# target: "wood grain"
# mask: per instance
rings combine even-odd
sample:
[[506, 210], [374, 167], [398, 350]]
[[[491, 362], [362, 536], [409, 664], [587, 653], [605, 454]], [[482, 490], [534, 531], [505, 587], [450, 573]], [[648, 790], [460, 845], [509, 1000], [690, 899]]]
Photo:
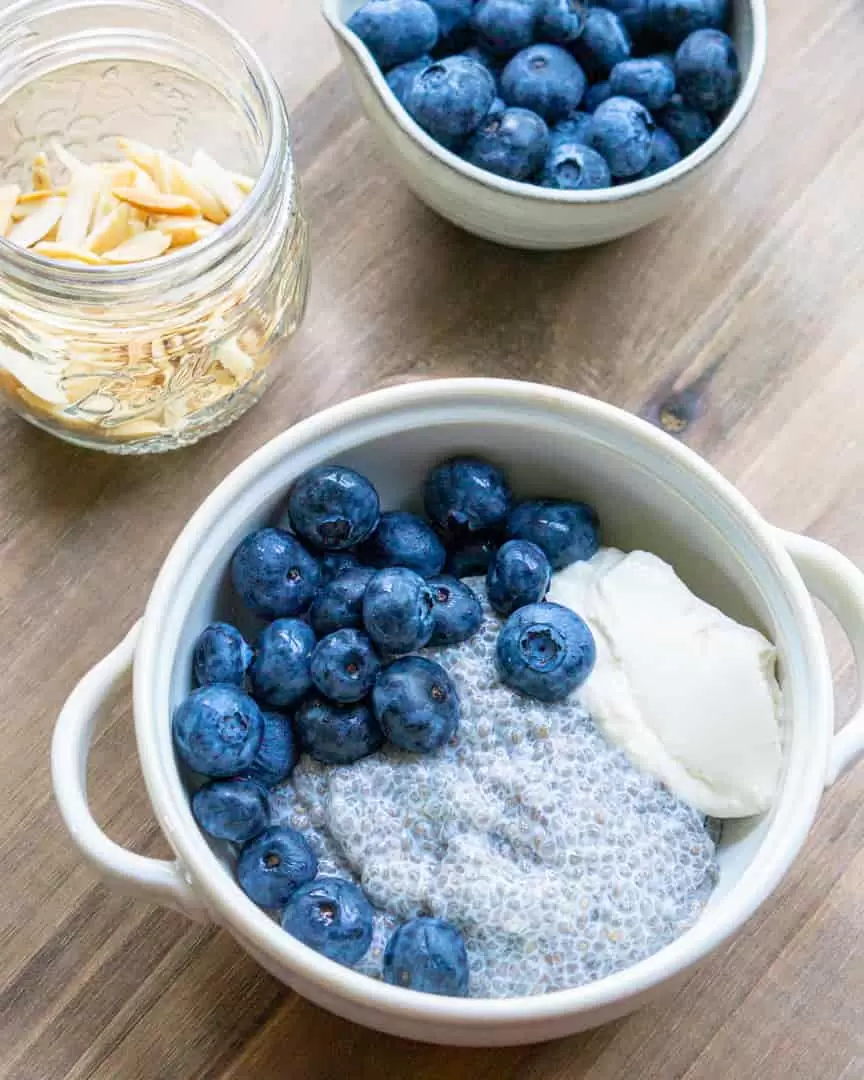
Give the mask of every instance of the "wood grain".
[[[265, 975], [225, 934], [120, 898], [94, 882], [72, 849], [51, 802], [47, 752], [56, 712], [76, 679], [114, 644], [138, 616], [164, 553], [201, 497], [248, 453], [294, 421], [332, 402], [390, 382], [435, 375], [490, 374], [545, 380], [599, 396], [668, 426], [725, 472], [774, 523], [825, 539], [864, 563], [864, 333], [864, 101], [860, 79], [864, 12], [858, 0], [773, 0], [771, 54], [764, 93], [719, 171], [669, 221], [612, 246], [573, 254], [529, 255], [502, 250], [458, 232], [417, 203], [378, 154], [338, 65], [335, 50], [311, 0], [220, 0], [214, 6], [250, 37], [277, 74], [291, 110], [315, 252], [313, 298], [307, 321], [286, 352], [284, 375], [260, 406], [231, 430], [187, 452], [157, 460], [120, 460], [70, 450], [3, 412], [0, 425], [0, 602], [2, 771], [0, 853], [0, 1076], [9, 1080], [241, 1080], [409, 1077], [420, 1080], [863, 1080], [864, 1065], [864, 767], [852, 773], [829, 794], [807, 847], [788, 878], [736, 943], [705, 965], [675, 997], [614, 1025], [552, 1045], [501, 1051], [445, 1051], [375, 1035], [316, 1010]], [[117, 840], [144, 853], [164, 853], [139, 777], [127, 703], [121, 698], [96, 742], [91, 776], [97, 816]], [[853, 703], [852, 661], [837, 629], [829, 625], [842, 715]]]

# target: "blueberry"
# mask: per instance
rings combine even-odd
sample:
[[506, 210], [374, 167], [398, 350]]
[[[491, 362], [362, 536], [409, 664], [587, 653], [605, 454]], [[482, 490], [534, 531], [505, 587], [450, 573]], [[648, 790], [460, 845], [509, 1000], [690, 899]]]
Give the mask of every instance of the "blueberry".
[[368, 584], [376, 571], [369, 567], [359, 567], [347, 571], [336, 578], [318, 592], [310, 610], [310, 621], [317, 636], [323, 637], [340, 629], [360, 629], [362, 625], [362, 612], [363, 598]]
[[647, 27], [670, 45], [677, 45], [693, 31], [709, 28], [722, 29], [727, 23], [729, 7], [728, 0], [647, 0]]
[[605, 8], [595, 7], [588, 10], [582, 34], [574, 45], [574, 54], [589, 75], [594, 77], [607, 75], [615, 65], [629, 58], [631, 54], [631, 42], [630, 37], [623, 23], [615, 13]]
[[288, 827], [275, 826], [268, 829], [244, 845], [239, 856], [236, 870], [239, 883], [244, 892], [256, 903], [265, 908], [279, 908], [288, 901], [298, 887], [314, 879], [317, 873], [318, 861], [310, 846], [300, 833]]
[[621, 62], [612, 69], [609, 80], [610, 89], [613, 96], [628, 97], [639, 102], [650, 110], [662, 108], [670, 99], [675, 90], [676, 81], [674, 72], [662, 60], [650, 59], [633, 59]]
[[316, 643], [315, 634], [308, 624], [298, 619], [279, 619], [267, 626], [261, 633], [256, 644], [256, 657], [249, 672], [254, 696], [260, 703], [277, 708], [284, 708], [293, 704], [305, 694], [311, 685], [310, 663], [311, 655]]
[[587, 83], [584, 74], [579, 65], [566, 50], [556, 45], [538, 44], [520, 51], [506, 66], [501, 77], [501, 96], [510, 105], [532, 110], [551, 125], [563, 119], [580, 105]]
[[740, 81], [740, 73], [737, 52], [733, 41], [729, 36], [717, 29], [698, 30], [689, 35], [680, 46], [675, 56], [675, 72], [680, 93], [686, 104], [709, 113], [716, 113], [726, 109], [734, 102]]
[[601, 80], [588, 87], [584, 96], [582, 104], [587, 113], [593, 114], [600, 105], [612, 96], [611, 86], [609, 80]]
[[398, 100], [404, 105], [407, 95], [416, 75], [435, 61], [427, 54], [417, 59], [407, 62], [391, 69], [386, 76], [386, 82]]
[[512, 180], [525, 181], [534, 175], [542, 165], [545, 159], [548, 142], [548, 129], [546, 123], [534, 112], [519, 108], [506, 108], [498, 115], [490, 115], [468, 143], [464, 156], [470, 163], [489, 172]]
[[425, 0], [436, 13], [439, 30], [438, 52], [442, 55], [449, 55], [459, 50], [470, 42], [471, 32], [470, 22], [475, 0]]
[[179, 757], [193, 770], [206, 776], [218, 778], [233, 776], [251, 764], [260, 745], [264, 724], [261, 712], [254, 700], [236, 687], [218, 684], [206, 686], [192, 692], [175, 710], [173, 718], [173, 736]]
[[489, 564], [502, 540], [497, 530], [486, 533], [478, 532], [454, 550], [450, 550], [445, 567], [445, 572], [453, 577], [460, 578], [485, 574]]
[[503, 682], [524, 695], [546, 702], [561, 701], [586, 681], [594, 666], [596, 654], [593, 636], [587, 624], [570, 609], [554, 603], [539, 603], [520, 608], [510, 616], [499, 634], [496, 647], [498, 671]]
[[362, 702], [340, 705], [311, 694], [302, 702], [295, 715], [295, 723], [299, 739], [304, 749], [315, 760], [328, 765], [349, 765], [379, 750], [384, 745], [384, 735], [368, 704]]
[[418, 58], [432, 49], [438, 40], [438, 22], [435, 12], [430, 5], [420, 0], [367, 0], [348, 20], [347, 25], [365, 44], [381, 68], [385, 71], [395, 66]]
[[304, 539], [317, 548], [340, 550], [352, 547], [366, 538], [376, 526], [379, 518], [379, 500], [375, 488], [365, 477], [345, 467], [326, 465], [309, 470], [296, 481], [289, 496], [288, 511], [293, 528]]
[[489, 568], [487, 576], [487, 588], [490, 605], [500, 614], [507, 615], [524, 606], [541, 602], [545, 597], [551, 581], [551, 567], [545, 554], [537, 545], [525, 540], [510, 540], [501, 547]]
[[445, 147], [455, 149], [479, 126], [487, 114], [496, 95], [495, 80], [485, 66], [465, 56], [457, 55], [433, 63], [416, 76], [408, 92], [405, 103], [407, 109], [420, 126]]
[[243, 776], [257, 781], [267, 787], [272, 787], [284, 781], [292, 771], [297, 761], [297, 752], [293, 730], [289, 718], [279, 713], [263, 711], [264, 728], [261, 743], [251, 766], [243, 770]]
[[255, 614], [266, 619], [272, 619], [303, 614], [307, 610], [320, 581], [320, 571], [317, 562], [292, 535], [282, 529], [266, 528], [249, 535], [240, 544], [234, 554], [231, 567], [234, 586], [243, 603]]
[[540, 0], [479, 0], [472, 15], [472, 24], [478, 45], [495, 56], [508, 56], [530, 45], [533, 41]]
[[423, 916], [419, 916], [405, 923], [394, 932], [385, 951], [383, 966], [383, 980], [393, 985], [421, 992], [458, 997], [467, 996], [469, 983], [468, 959], [463, 938], [457, 928], [444, 920]]
[[425, 580], [413, 571], [406, 568], [390, 568], [379, 571], [368, 584], [363, 601], [363, 624], [370, 638], [384, 652], [394, 654], [410, 652], [425, 645], [431, 637], [434, 627], [434, 601]]
[[443, 545], [429, 524], [414, 514], [402, 511], [391, 511], [381, 515], [377, 528], [361, 548], [361, 556], [364, 563], [379, 569], [398, 566], [406, 567], [425, 577], [438, 573], [443, 567], [446, 555]]
[[563, 45], [568, 45], [578, 39], [584, 28], [585, 12], [580, 0], [541, 0], [536, 31], [537, 40]]
[[429, 578], [427, 583], [432, 592], [434, 603], [434, 629], [430, 645], [448, 645], [465, 641], [477, 632], [482, 622], [482, 610], [479, 600], [471, 589], [458, 579], [445, 575]]
[[514, 507], [507, 519], [507, 534], [509, 538], [527, 540], [541, 548], [547, 556], [553, 570], [560, 570], [574, 562], [588, 560], [597, 553], [599, 546], [598, 520], [595, 511], [587, 504], [559, 499], [538, 499], [521, 502]]
[[372, 695], [373, 710], [382, 730], [391, 743], [405, 750], [420, 753], [430, 753], [445, 745], [457, 733], [460, 714], [460, 705], [456, 690], [446, 671], [438, 663], [418, 656], [408, 656], [395, 661], [379, 673]]
[[611, 186], [611, 178], [608, 166], [604, 158], [592, 148], [566, 139], [556, 139], [551, 146], [539, 180], [544, 187], [566, 190], [586, 190], [603, 188]]
[[621, 20], [631, 37], [639, 37], [645, 32], [648, 22], [648, 0], [591, 0], [591, 6], [597, 6], [609, 9]]
[[328, 635], [317, 644], [312, 654], [311, 663], [312, 680], [317, 689], [328, 698], [339, 703], [349, 703], [361, 700], [370, 692], [382, 664], [369, 638], [359, 631], [352, 629], [342, 629]]
[[493, 102], [478, 132], [482, 132], [484, 126], [494, 119], [501, 117], [507, 108], [506, 104], [501, 98], [496, 97]]
[[320, 554], [318, 559], [320, 571], [320, 585], [323, 589], [332, 581], [346, 571], [360, 567], [360, 561], [355, 553], [346, 551], [333, 551]]
[[652, 176], [669, 168], [681, 160], [681, 152], [676, 142], [669, 133], [659, 126], [654, 132], [652, 138], [652, 149], [651, 158], [646, 168], [631, 179], [638, 180]]
[[501, 58], [494, 56], [476, 44], [462, 51], [461, 55], [465, 57], [476, 61], [486, 68], [496, 81], [503, 65]]
[[298, 888], [289, 900], [282, 912], [281, 921], [282, 928], [306, 945], [332, 960], [345, 965], [355, 964], [366, 954], [372, 942], [373, 926], [373, 910], [361, 889], [348, 880], [332, 877], [321, 877]]
[[590, 146], [592, 126], [592, 118], [590, 113], [577, 110], [572, 113], [553, 127], [550, 132], [550, 144], [561, 142], [570, 142], [586, 146]]
[[200, 686], [219, 683], [243, 687], [246, 673], [252, 661], [253, 655], [252, 650], [238, 629], [227, 623], [215, 622], [206, 627], [199, 636], [194, 647], [193, 662], [194, 674]]
[[424, 494], [426, 513], [435, 526], [457, 547], [464, 547], [472, 535], [496, 528], [504, 522], [512, 501], [509, 485], [503, 473], [488, 462], [470, 457], [455, 457], [433, 468], [426, 478]]
[[269, 819], [269, 803], [266, 790], [252, 779], [232, 778], [233, 779], [211, 781], [199, 789], [192, 798], [192, 812], [202, 830], [217, 839], [243, 844], [259, 834], [267, 827]]
[[715, 127], [710, 117], [702, 111], [686, 104], [679, 94], [675, 94], [667, 105], [657, 113], [657, 122], [670, 134], [677, 144], [682, 154], [686, 156], [694, 151], [711, 136]]
[[655, 126], [653, 118], [645, 107], [630, 99], [621, 97], [612, 97], [598, 107], [594, 114], [593, 143], [595, 149], [606, 159], [611, 175], [615, 178], [627, 178], [637, 175], [648, 163], [651, 156], [652, 137]]

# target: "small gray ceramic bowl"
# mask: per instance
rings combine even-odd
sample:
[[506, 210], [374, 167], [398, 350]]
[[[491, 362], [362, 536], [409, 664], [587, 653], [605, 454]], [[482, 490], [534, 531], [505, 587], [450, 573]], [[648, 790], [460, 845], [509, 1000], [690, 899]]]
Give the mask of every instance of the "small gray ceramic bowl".
[[360, 39], [346, 27], [346, 22], [363, 0], [322, 0], [323, 13], [332, 29], [362, 107], [397, 169], [417, 196], [444, 217], [468, 231], [502, 244], [527, 249], [566, 249], [596, 244], [624, 236], [672, 212], [689, 188], [716, 163], [717, 158], [743, 122], [752, 105], [763, 74], [766, 55], [766, 12], [764, 0], [732, 0], [732, 34], [738, 50], [742, 74], [741, 90], [734, 106], [708, 141], [674, 167], [652, 177], [615, 188], [577, 192], [557, 191], [501, 178], [469, 164], [433, 140], [414, 121], [393, 95], [373, 58]]

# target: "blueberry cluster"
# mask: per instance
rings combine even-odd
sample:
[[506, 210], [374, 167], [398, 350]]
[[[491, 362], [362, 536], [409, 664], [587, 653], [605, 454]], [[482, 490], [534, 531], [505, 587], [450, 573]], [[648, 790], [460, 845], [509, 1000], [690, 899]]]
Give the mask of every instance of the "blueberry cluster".
[[648, 177], [670, 167], [704, 143], [735, 99], [741, 78], [735, 46], [728, 34], [729, 0], [532, 0], [366, 0], [348, 21], [386, 75], [391, 90], [410, 114], [434, 139], [478, 167], [508, 179], [569, 191], [602, 188]]
[[[351, 880], [318, 874], [318, 859], [306, 839], [292, 827], [270, 826], [269, 790], [289, 777], [301, 749], [323, 765], [350, 765], [389, 744], [413, 754], [432, 754], [456, 738], [460, 717], [460, 698], [446, 669], [416, 650], [465, 642], [478, 632], [484, 617], [478, 596], [459, 578], [485, 570], [489, 602], [506, 620], [497, 641], [497, 664], [502, 681], [518, 692], [545, 702], [562, 701], [588, 677], [595, 661], [594, 642], [588, 625], [569, 609], [545, 601], [553, 570], [592, 556], [599, 546], [596, 515], [584, 504], [555, 499], [514, 502], [507, 478], [494, 465], [474, 457], [455, 457], [432, 468], [425, 481], [425, 519], [404, 511], [381, 512], [378, 494], [369, 480], [349, 468], [327, 464], [304, 473], [291, 488], [282, 525], [259, 529], [243, 539], [232, 557], [231, 574], [236, 594], [251, 613], [266, 622], [252, 648], [235, 626], [221, 622], [208, 625], [194, 644], [193, 667], [198, 686], [177, 708], [172, 722], [176, 751], [187, 767], [208, 780], [193, 795], [192, 808], [200, 827], [214, 838], [238, 845], [237, 879], [248, 896], [264, 908], [280, 910], [283, 927], [307, 945], [344, 964], [357, 964], [372, 942], [373, 910], [363, 892]], [[384, 977], [396, 984], [437, 993], [467, 993], [467, 959], [458, 929], [423, 916], [406, 923], [391, 938], [384, 962]]]

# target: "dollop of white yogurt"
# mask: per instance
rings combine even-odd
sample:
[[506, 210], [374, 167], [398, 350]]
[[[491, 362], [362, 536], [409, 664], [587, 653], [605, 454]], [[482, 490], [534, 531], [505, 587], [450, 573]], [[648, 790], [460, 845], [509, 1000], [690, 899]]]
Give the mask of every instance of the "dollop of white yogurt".
[[775, 676], [776, 650], [758, 630], [741, 625], [693, 594], [666, 562], [651, 553], [603, 549], [589, 561], [576, 563], [554, 575], [548, 599], [571, 608], [587, 621], [596, 638], [596, 667], [578, 695], [606, 737], [625, 752], [635, 765], [663, 782], [676, 795], [704, 813], [719, 818], [745, 817], [767, 810], [775, 796], [781, 771], [780, 690]]

